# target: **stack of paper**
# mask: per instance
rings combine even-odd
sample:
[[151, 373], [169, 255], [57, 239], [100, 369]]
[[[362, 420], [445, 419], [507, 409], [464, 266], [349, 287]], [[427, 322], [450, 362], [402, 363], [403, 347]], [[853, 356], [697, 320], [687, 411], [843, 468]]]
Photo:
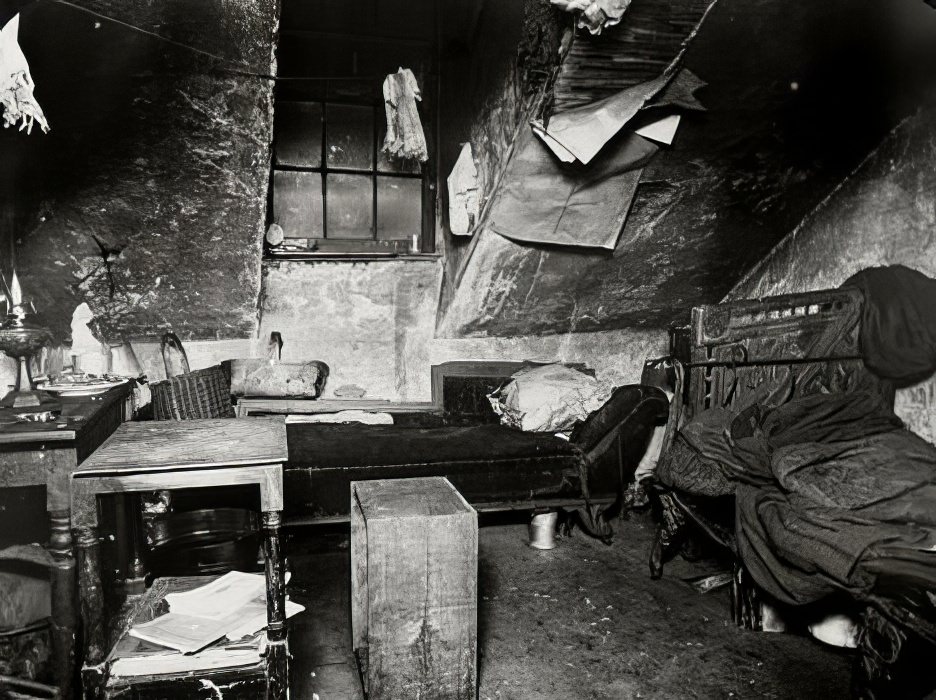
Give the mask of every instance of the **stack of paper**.
[[[111, 668], [112, 675], [149, 675], [241, 666], [257, 663], [265, 650], [266, 635], [261, 633], [267, 624], [267, 612], [264, 575], [230, 572], [201, 587], [180, 593], [168, 593], [165, 597], [170, 612], [149, 621], [131, 625], [128, 635], [115, 646]], [[305, 610], [303, 606], [286, 600], [286, 618]]]
[[157, 675], [236, 668], [258, 664], [266, 651], [266, 635], [262, 632], [247, 640], [241, 640], [235, 643], [221, 643], [210, 646], [195, 654], [185, 654], [131, 637], [123, 638], [121, 647], [115, 651], [115, 657], [110, 666], [110, 676], [115, 677], [126, 677], [146, 675]]

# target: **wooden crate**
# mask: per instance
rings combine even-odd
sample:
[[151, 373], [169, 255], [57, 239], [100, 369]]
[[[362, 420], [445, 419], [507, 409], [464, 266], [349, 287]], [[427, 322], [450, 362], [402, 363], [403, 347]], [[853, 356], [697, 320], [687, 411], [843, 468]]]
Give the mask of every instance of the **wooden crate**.
[[369, 700], [420, 698], [474, 700], [477, 696], [477, 514], [444, 477], [364, 481], [351, 483], [352, 636]]

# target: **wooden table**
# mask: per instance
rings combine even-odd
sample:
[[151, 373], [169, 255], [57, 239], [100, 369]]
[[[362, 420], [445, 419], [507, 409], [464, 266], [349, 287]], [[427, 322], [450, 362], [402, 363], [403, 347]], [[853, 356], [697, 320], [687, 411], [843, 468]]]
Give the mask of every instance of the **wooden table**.
[[101, 580], [98, 526], [97, 496], [101, 494], [253, 484], [259, 487], [267, 581], [269, 697], [278, 700], [286, 697], [288, 681], [285, 612], [285, 579], [279, 537], [283, 497], [282, 465], [287, 459], [286, 429], [283, 417], [153, 421], [124, 424], [87, 460], [73, 473], [71, 487], [72, 523], [78, 548], [80, 606], [83, 623], [85, 659], [83, 676], [86, 694], [103, 691], [107, 672], [104, 662], [108, 651]]
[[55, 562], [52, 577], [52, 638], [56, 685], [60, 687], [63, 699], [71, 697], [74, 665], [76, 617], [75, 610], [75, 563], [70, 523], [69, 477], [78, 465], [132, 414], [132, 383], [128, 382], [101, 395], [90, 397], [70, 397], [61, 399], [63, 407], [59, 421], [52, 423], [22, 423], [0, 426], [0, 488], [46, 486], [46, 508], [49, 516], [51, 534], [48, 548]]

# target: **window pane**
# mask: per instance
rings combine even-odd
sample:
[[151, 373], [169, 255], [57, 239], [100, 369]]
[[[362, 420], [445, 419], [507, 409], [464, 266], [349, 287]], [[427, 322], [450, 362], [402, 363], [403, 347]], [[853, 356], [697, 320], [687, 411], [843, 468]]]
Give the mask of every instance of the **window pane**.
[[373, 239], [373, 180], [369, 175], [328, 174], [327, 179], [327, 238], [336, 239], [340, 238]]
[[380, 175], [377, 179], [377, 238], [383, 240], [411, 240], [414, 234], [420, 234], [422, 226], [422, 180], [414, 178], [398, 178]]
[[338, 105], [328, 105], [326, 117], [327, 147], [327, 163], [329, 167], [336, 167], [369, 170], [373, 169], [374, 153], [374, 141], [373, 108], [369, 107]]
[[405, 173], [412, 173], [417, 174], [421, 172], [421, 165], [417, 160], [409, 159], [402, 159], [390, 158], [383, 150], [383, 145], [387, 130], [386, 125], [386, 120], [382, 118], [380, 126], [377, 160], [378, 164], [377, 169], [382, 172]]
[[282, 165], [305, 167], [317, 167], [321, 166], [322, 136], [322, 107], [320, 103], [310, 102], [281, 102], [275, 105], [275, 137], [276, 163]]
[[277, 171], [274, 174], [274, 188], [273, 199], [274, 219], [284, 230], [285, 236], [289, 238], [319, 238], [323, 236], [322, 219], [322, 206], [321, 175], [316, 173]]

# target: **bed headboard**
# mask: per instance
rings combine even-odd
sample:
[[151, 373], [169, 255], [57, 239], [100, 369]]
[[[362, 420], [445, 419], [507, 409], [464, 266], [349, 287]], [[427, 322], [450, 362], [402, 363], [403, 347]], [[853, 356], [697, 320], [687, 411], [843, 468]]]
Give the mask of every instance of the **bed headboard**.
[[858, 335], [863, 297], [860, 289], [842, 288], [752, 300], [744, 300], [694, 308], [688, 337], [689, 383], [687, 406], [691, 415], [708, 408], [740, 406], [759, 387], [762, 392], [767, 384], [777, 385], [792, 376], [792, 396], [861, 390], [881, 393], [893, 405], [893, 387], [870, 372], [860, 358]]

